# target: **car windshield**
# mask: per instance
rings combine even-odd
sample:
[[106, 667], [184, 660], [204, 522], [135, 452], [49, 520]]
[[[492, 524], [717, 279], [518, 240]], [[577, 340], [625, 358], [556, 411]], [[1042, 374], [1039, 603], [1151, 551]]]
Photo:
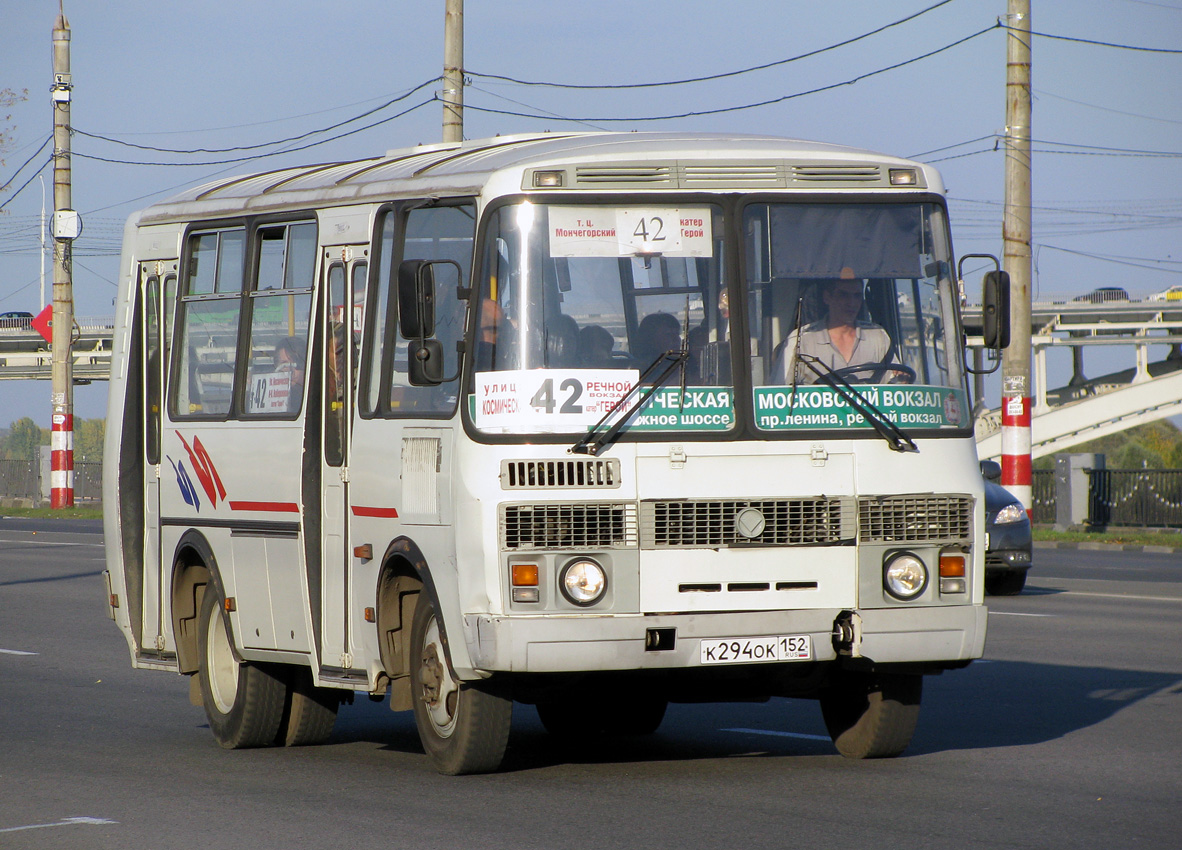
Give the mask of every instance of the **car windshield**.
[[502, 206], [489, 217], [476, 304], [475, 379], [469, 409], [476, 427], [491, 433], [582, 433], [599, 421], [662, 355], [683, 356], [686, 364], [661, 386], [644, 390], [647, 400], [629, 422], [629, 430], [726, 430], [735, 424], [729, 368], [719, 368], [717, 342], [724, 331], [717, 308], [721, 289], [723, 218], [720, 208], [702, 204], [583, 206], [524, 203]]
[[765, 431], [870, 427], [870, 423], [833, 386], [846, 381], [890, 421], [903, 428], [959, 428], [967, 426], [966, 398], [955, 335], [955, 291], [951, 277], [951, 255], [944, 214], [933, 204], [807, 204], [748, 204], [744, 213], [749, 358], [756, 426]]

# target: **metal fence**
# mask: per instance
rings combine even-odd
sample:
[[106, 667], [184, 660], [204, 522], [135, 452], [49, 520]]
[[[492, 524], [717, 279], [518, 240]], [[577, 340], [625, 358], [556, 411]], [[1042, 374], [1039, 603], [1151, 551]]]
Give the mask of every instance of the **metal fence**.
[[1054, 523], [1056, 519], [1056, 488], [1053, 470], [1032, 470], [1032, 498], [1031, 515], [1033, 523]]
[[1091, 525], [1166, 527], [1182, 527], [1182, 470], [1135, 470], [1095, 469], [1089, 473], [1089, 521]]
[[[49, 488], [48, 471], [44, 470], [46, 478], [43, 483], [43, 465], [37, 461], [0, 459], [0, 498], [16, 498], [37, 501], [48, 498]], [[102, 462], [76, 461], [74, 471], [74, 489], [75, 501], [97, 502], [102, 500]]]

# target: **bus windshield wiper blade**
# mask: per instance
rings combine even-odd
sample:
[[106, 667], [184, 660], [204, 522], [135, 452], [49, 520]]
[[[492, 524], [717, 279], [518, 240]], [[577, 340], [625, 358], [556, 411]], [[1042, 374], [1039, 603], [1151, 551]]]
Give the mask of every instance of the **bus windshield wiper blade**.
[[[609, 445], [635, 413], [652, 399], [658, 389], [666, 383], [674, 371], [688, 360], [688, 352], [684, 347], [663, 352], [646, 368], [639, 378], [628, 390], [586, 434], [570, 448], [568, 452], [596, 455]], [[641, 393], [647, 378], [666, 362], [665, 368], [652, 383], [650, 391], [646, 394]], [[624, 408], [613, 426], [600, 433], [606, 422]]]
[[[911, 438], [872, 403], [858, 393], [845, 378], [827, 366], [824, 362], [812, 355], [800, 355], [800, 360], [825, 383], [831, 386], [870, 423], [875, 430], [888, 444], [892, 450], [900, 452], [919, 452], [918, 447]], [[829, 371], [823, 373], [816, 364], [823, 366]]]

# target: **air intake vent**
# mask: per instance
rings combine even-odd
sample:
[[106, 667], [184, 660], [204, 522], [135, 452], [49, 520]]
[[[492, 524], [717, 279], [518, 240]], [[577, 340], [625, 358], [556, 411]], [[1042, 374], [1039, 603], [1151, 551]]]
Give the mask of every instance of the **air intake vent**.
[[634, 504], [536, 504], [532, 505], [502, 505], [500, 536], [502, 549], [507, 551], [635, 548], [637, 544], [636, 508]]
[[643, 548], [713, 548], [739, 546], [780, 546], [833, 545], [853, 542], [853, 501], [834, 498], [810, 498], [806, 499], [670, 501], [643, 502], [641, 506], [641, 539]]
[[501, 487], [506, 490], [533, 489], [612, 488], [620, 488], [620, 463], [618, 459], [586, 459], [564, 460], [504, 460], [501, 464]]
[[787, 184], [785, 171], [779, 166], [773, 164], [763, 165], [686, 165], [683, 169], [683, 187], [690, 188], [728, 187], [745, 188], [784, 188]]
[[859, 534], [862, 542], [915, 542], [961, 540], [970, 537], [973, 500], [966, 496], [947, 496], [916, 495], [867, 498], [859, 500]]
[[601, 166], [584, 166], [576, 168], [576, 183], [582, 185], [636, 185], [677, 187], [676, 167], [672, 165], [639, 165]]
[[792, 172], [794, 180], [801, 182], [845, 182], [868, 183], [879, 182], [883, 179], [880, 170], [877, 166], [818, 165], [794, 166]]

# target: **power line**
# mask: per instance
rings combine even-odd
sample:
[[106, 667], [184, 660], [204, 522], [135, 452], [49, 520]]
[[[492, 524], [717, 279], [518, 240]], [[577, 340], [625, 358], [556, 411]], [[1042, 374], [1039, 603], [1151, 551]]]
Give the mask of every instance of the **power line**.
[[296, 136], [256, 144], [216, 149], [203, 148], [191, 149], [174, 149], [137, 144], [106, 136], [86, 132], [71, 126], [71, 132], [85, 137], [109, 142], [140, 150], [178, 154], [211, 154], [253, 150], [300, 141], [314, 135], [331, 131], [374, 114], [394, 104], [404, 100], [417, 91], [440, 80], [440, 77], [435, 77], [420, 84], [402, 94], [360, 114], [326, 127], [306, 132]]
[[1032, 35], [1052, 39], [1134, 51], [1173, 54], [1182, 54], [1182, 49], [1160, 48], [1130, 45], [1053, 34], [1022, 29], [999, 23], [1004, 29], [1025, 35]]
[[1182, 120], [1173, 119], [1157, 116], [1153, 116], [1125, 111], [1077, 100], [1043, 90], [1033, 89], [1034, 93], [1040, 96], [1049, 97], [1082, 106], [1126, 116], [1174, 124], [1182, 124]]
[[487, 74], [465, 69], [465, 75], [503, 81], [520, 85], [585, 90], [589, 89], [596, 90], [627, 89], [665, 87], [717, 80], [768, 69], [821, 54], [859, 41], [915, 19], [929, 12], [948, 4], [954, 0], [943, 0], [910, 15], [862, 34], [828, 46], [784, 59], [738, 70], [703, 76], [669, 81], [623, 84], [576, 84], [547, 81], [524, 80], [502, 75]]
[[[1000, 27], [1000, 24], [994, 24], [977, 32], [919, 56], [836, 83], [763, 101], [735, 106], [656, 116], [610, 117], [590, 117], [566, 118], [562, 120], [582, 123], [635, 122], [670, 120], [727, 113], [773, 105], [797, 98], [855, 84], [865, 79], [921, 61], [960, 45]], [[551, 116], [480, 107], [465, 102], [465, 109], [486, 113], [545, 120], [551, 120]]]
[[28, 180], [12, 193], [10, 197], [2, 203], [0, 203], [0, 210], [2, 210], [24, 190], [53, 160], [53, 156], [51, 154], [36, 171], [30, 176]]
[[362, 127], [322, 140], [298, 147], [249, 156], [217, 161], [189, 162], [150, 162], [121, 160], [101, 157], [74, 151], [72, 155], [86, 159], [115, 164], [145, 166], [197, 166], [226, 165], [268, 158], [273, 156], [305, 150], [335, 141], [373, 128], [405, 116], [421, 107], [438, 100], [437, 95], [432, 97], [396, 114]]
[[20, 166], [14, 171], [12, 176], [4, 185], [0, 186], [0, 191], [7, 189], [21, 172], [36, 156], [42, 152], [52, 139], [52, 135], [49, 135], [32, 155]]
[[[1069, 249], [1047, 244], [1041, 244], [1040, 247], [1120, 265], [1175, 274], [1182, 274], [1182, 269], [1173, 269], [1163, 268], [1136, 262], [1129, 262], [1123, 259], [1119, 259], [1109, 256]], [[1150, 262], [1162, 262], [1155, 260], [1150, 260]]]

